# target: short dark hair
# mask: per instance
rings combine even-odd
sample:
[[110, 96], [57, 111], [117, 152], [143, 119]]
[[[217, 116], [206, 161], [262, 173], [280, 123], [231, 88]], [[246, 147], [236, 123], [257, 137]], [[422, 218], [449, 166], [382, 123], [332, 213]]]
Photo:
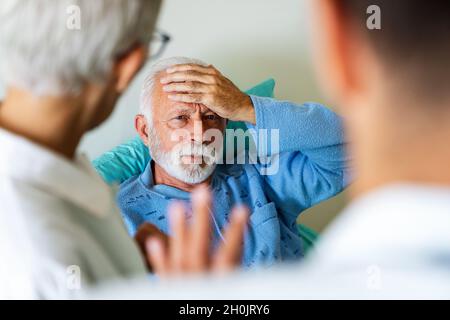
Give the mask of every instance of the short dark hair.
[[[446, 0], [434, 0], [430, 1], [418, 0], [336, 0], [342, 3], [342, 7], [349, 17], [358, 23], [368, 31], [377, 42], [377, 45], [385, 47], [387, 49], [403, 52], [414, 50], [422, 50], [430, 52], [435, 51], [440, 47], [450, 48], [450, 1]], [[372, 5], [377, 5], [381, 11], [381, 30], [373, 32], [366, 28], [366, 22], [368, 17], [367, 8]]]
[[[434, 0], [430, 1], [422, 0], [336, 0], [345, 17], [349, 22], [361, 27], [363, 32], [368, 36], [375, 49], [380, 52], [382, 57], [393, 66], [404, 70], [414, 69], [414, 73], [419, 76], [422, 82], [427, 82], [423, 77], [433, 82], [445, 81], [439, 91], [446, 87], [447, 93], [450, 81], [450, 0]], [[367, 8], [372, 5], [377, 5], [381, 12], [381, 30], [370, 30], [366, 24], [368, 17]]]

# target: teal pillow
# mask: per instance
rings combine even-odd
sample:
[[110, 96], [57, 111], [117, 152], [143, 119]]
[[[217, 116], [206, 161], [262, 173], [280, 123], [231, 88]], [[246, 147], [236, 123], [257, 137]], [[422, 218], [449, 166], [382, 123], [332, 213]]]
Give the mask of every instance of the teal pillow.
[[[93, 166], [107, 184], [119, 184], [131, 177], [143, 172], [147, 164], [150, 160], [150, 156], [147, 147], [142, 143], [141, 138], [137, 137], [125, 143], [124, 143], [105, 153], [93, 161]], [[275, 82], [272, 78], [265, 81], [246, 91], [247, 95], [248, 94], [264, 97], [273, 97]], [[229, 121], [227, 127], [230, 129], [241, 129], [246, 130], [246, 125], [242, 122], [237, 122]]]
[[319, 236], [318, 235], [315, 231], [301, 224], [297, 224], [297, 230], [302, 240], [303, 246], [303, 251], [305, 255], [309, 253], [313, 249], [315, 244], [317, 241]]

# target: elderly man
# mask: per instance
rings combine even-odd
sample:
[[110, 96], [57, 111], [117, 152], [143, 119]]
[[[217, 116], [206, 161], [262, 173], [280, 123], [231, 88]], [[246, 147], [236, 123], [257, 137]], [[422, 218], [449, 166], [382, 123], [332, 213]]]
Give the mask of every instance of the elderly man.
[[[341, 121], [337, 115], [321, 105], [310, 103], [299, 105], [244, 94], [214, 68], [198, 60], [186, 58], [170, 58], [154, 64], [142, 88], [141, 113], [135, 118], [135, 127], [142, 140], [149, 148], [152, 159], [143, 173], [126, 181], [121, 186], [117, 201], [132, 236], [143, 222], [149, 222], [166, 234], [171, 234], [165, 210], [171, 200], [187, 201], [194, 187], [199, 185], [211, 187], [213, 195], [213, 205], [210, 211], [213, 243], [217, 245], [223, 241], [222, 229], [227, 223], [232, 206], [236, 204], [246, 205], [251, 211], [248, 231], [245, 235], [242, 262], [245, 267], [261, 265], [268, 266], [277, 261], [298, 259], [303, 256], [302, 243], [297, 230], [296, 219], [302, 211], [338, 193], [346, 186], [348, 179]], [[224, 132], [227, 120], [242, 121], [254, 130], [255, 136], [267, 129], [278, 133], [279, 141], [271, 141], [266, 153], [262, 153], [262, 142], [258, 145], [260, 157], [271, 156], [277, 163], [276, 170], [270, 170], [260, 161], [246, 161], [242, 164], [220, 164], [217, 155], [221, 151], [214, 148], [221, 136], [211, 139], [212, 133]]]

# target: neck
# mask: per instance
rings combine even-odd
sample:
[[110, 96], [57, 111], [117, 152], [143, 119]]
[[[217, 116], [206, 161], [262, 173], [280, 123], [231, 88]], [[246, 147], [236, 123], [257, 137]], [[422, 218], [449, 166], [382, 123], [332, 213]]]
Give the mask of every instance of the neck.
[[404, 141], [402, 144], [391, 145], [395, 149], [390, 149], [390, 152], [383, 152], [386, 156], [380, 156], [382, 152], [377, 155], [373, 153], [370, 161], [367, 157], [365, 162], [355, 161], [357, 178], [352, 187], [352, 196], [355, 197], [390, 184], [405, 183], [436, 186], [446, 187], [450, 188], [450, 170], [448, 169], [450, 162], [450, 150], [447, 146], [450, 139], [450, 128], [446, 131], [441, 127], [439, 131], [432, 134], [426, 134], [419, 130], [423, 133], [421, 137], [417, 136], [411, 136], [409, 142]]
[[171, 176], [160, 166], [153, 161], [153, 168], [152, 166], [154, 181], [155, 185], [161, 184], [171, 186], [190, 193], [198, 186], [204, 186], [209, 187], [211, 180], [212, 176], [209, 177], [204, 181], [198, 184], [189, 184], [175, 178]]
[[446, 187], [450, 188], [450, 150], [449, 146], [450, 136], [450, 99], [436, 99], [431, 96], [422, 96], [420, 89], [415, 92], [410, 88], [398, 87], [397, 82], [380, 80], [381, 87], [374, 85], [374, 91], [353, 101], [349, 99], [349, 105], [359, 107], [350, 108], [346, 116], [346, 132], [350, 141], [348, 151], [353, 158], [352, 163], [355, 180], [350, 189], [350, 197], [355, 197], [392, 184], [416, 184]]
[[73, 159], [78, 145], [85, 131], [85, 127], [82, 123], [82, 104], [80, 98], [63, 96], [59, 97], [37, 97], [27, 92], [13, 88], [8, 90], [6, 97], [0, 108], [0, 126], [6, 130], [24, 137], [67, 158]]

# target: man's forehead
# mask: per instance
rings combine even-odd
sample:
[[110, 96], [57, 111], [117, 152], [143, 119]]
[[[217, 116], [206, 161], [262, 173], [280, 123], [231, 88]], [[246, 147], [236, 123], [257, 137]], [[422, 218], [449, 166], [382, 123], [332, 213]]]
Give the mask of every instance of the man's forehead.
[[195, 112], [199, 107], [201, 113], [205, 113], [211, 111], [208, 107], [202, 104], [190, 103], [179, 102], [171, 100], [167, 97], [172, 93], [163, 91], [163, 86], [160, 82], [160, 80], [166, 71], [160, 71], [155, 77], [154, 91], [154, 95], [153, 99], [156, 99], [155, 104], [153, 104], [166, 112], [173, 111], [178, 111]]
[[204, 105], [203, 104], [183, 103], [177, 102], [173, 102], [175, 103], [171, 105], [170, 108], [171, 111], [177, 111], [196, 112], [200, 107], [200, 112], [203, 113], [210, 112], [211, 110]]

